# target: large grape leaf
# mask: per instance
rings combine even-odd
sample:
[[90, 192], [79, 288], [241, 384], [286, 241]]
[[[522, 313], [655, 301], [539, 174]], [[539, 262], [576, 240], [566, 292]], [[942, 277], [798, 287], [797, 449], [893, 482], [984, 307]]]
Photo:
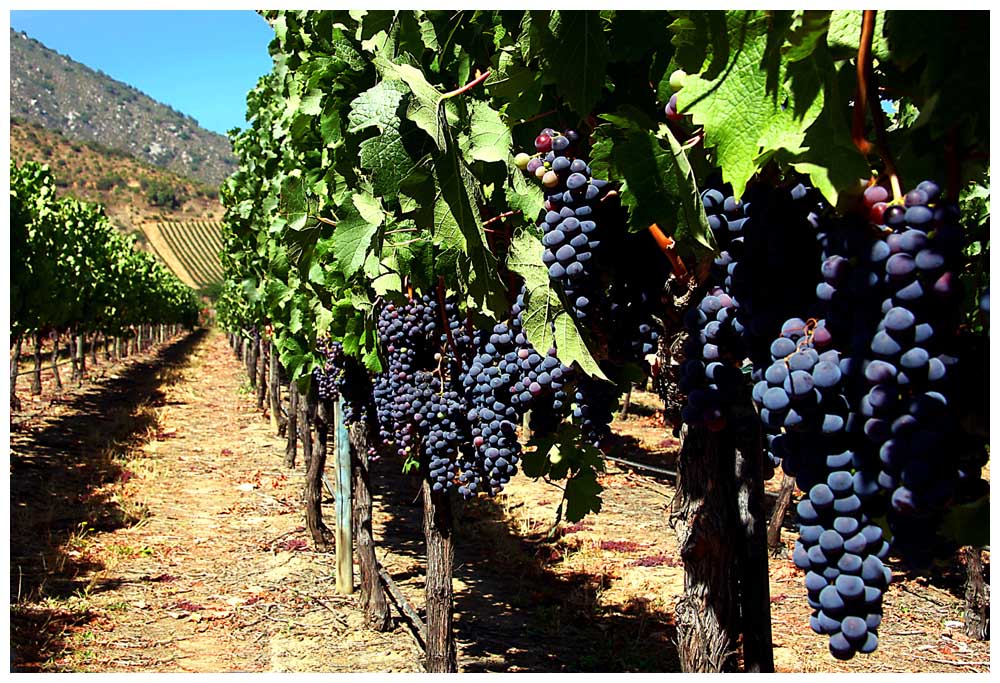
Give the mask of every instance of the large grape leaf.
[[522, 172], [515, 166], [513, 156], [508, 156], [507, 166], [510, 170], [509, 183], [506, 193], [507, 204], [513, 209], [521, 211], [526, 221], [530, 222], [534, 221], [544, 203], [544, 195], [539, 184], [529, 183]]
[[831, 10], [795, 10], [793, 14], [793, 21], [782, 46], [781, 53], [789, 61], [797, 61], [809, 57], [827, 34], [829, 27]]
[[482, 100], [473, 100], [468, 103], [469, 117], [469, 132], [467, 145], [463, 145], [463, 151], [474, 160], [489, 162], [505, 161], [509, 156], [512, 143], [510, 131], [501, 119], [499, 113]]
[[[774, 157], [780, 161], [787, 161], [796, 171], [808, 175], [812, 183], [833, 206], [839, 204], [841, 193], [846, 189], [857, 186], [859, 180], [868, 174], [868, 163], [854, 146], [851, 139], [849, 118], [850, 110], [846, 107], [825, 107], [814, 124], [807, 130], [800, 152], [793, 154], [778, 152]], [[842, 62], [836, 70], [826, 48], [816, 48], [811, 58], [800, 63], [806, 66], [809, 61], [818, 64], [825, 77], [826, 100], [830, 102], [846, 102], [854, 82], [854, 66], [847, 62]]]
[[359, 132], [371, 126], [377, 127], [380, 132], [399, 128], [399, 107], [406, 93], [406, 87], [398, 81], [392, 80], [384, 80], [367, 90], [361, 93], [351, 102], [348, 117], [348, 132]]
[[490, 76], [484, 84], [487, 92], [494, 98], [503, 103], [502, 108], [508, 120], [522, 121], [538, 113], [542, 97], [542, 88], [541, 75], [538, 70], [527, 67], [520, 59], [520, 53], [513, 48], [505, 48], [500, 54], [497, 67], [493, 69]]
[[[826, 42], [834, 57], [838, 59], [848, 59], [856, 57], [859, 45], [863, 18], [863, 10], [835, 10], [830, 13]], [[872, 45], [872, 54], [880, 61], [890, 58], [889, 44], [885, 36], [885, 12], [881, 11], [877, 13]], [[926, 13], [919, 13], [921, 17], [921, 24], [926, 18]]]
[[402, 182], [415, 167], [415, 163], [404, 146], [400, 129], [399, 109], [407, 88], [400, 82], [387, 80], [362, 93], [352, 101], [348, 116], [349, 132], [359, 132], [373, 126], [382, 134], [361, 141], [359, 154], [361, 167], [370, 172], [374, 193], [380, 195], [393, 194]]
[[352, 196], [352, 201], [346, 203], [338, 209], [338, 221], [331, 240], [331, 250], [345, 276], [349, 277], [358, 271], [364, 264], [366, 256], [371, 248], [372, 240], [383, 221], [384, 217], [377, 199], [369, 195], [359, 194]]
[[695, 123], [704, 127], [706, 145], [714, 149], [725, 180], [731, 184], [737, 196], [742, 195], [747, 182], [758, 170], [761, 157], [782, 149], [794, 153], [801, 150], [806, 132], [822, 111], [824, 99], [822, 88], [796, 87], [784, 69], [775, 74], [763, 68], [771, 28], [767, 13], [760, 11], [726, 11], [730, 55], [725, 67], [717, 76], [709, 77], [708, 72], [687, 75], [678, 94], [678, 110], [691, 115]]
[[629, 108], [621, 108], [618, 113], [600, 116], [607, 123], [598, 127], [594, 135], [596, 142], [592, 150], [591, 166], [595, 174], [619, 183], [623, 203], [629, 210], [632, 231], [646, 230], [654, 222], [668, 235], [676, 235], [679, 247], [689, 253], [715, 249], [693, 171], [684, 150], [665, 125], [661, 124], [657, 130], [642, 112]]
[[508, 267], [524, 278], [527, 295], [526, 308], [522, 316], [525, 335], [534, 347], [543, 352], [551, 348], [556, 348], [560, 360], [567, 365], [575, 364], [588, 375], [602, 379], [608, 380], [590, 352], [573, 319], [564, 309], [556, 292], [553, 288], [547, 270], [541, 259], [544, 248], [539, 240], [527, 232], [521, 232], [514, 239], [511, 245]]
[[[476, 178], [471, 173], [458, 153], [457, 144], [447, 144], [445, 153], [436, 156], [433, 163], [438, 183], [438, 193], [434, 208], [435, 220], [435, 238], [451, 235], [451, 240], [468, 258], [466, 265], [470, 267], [469, 294], [497, 315], [507, 307], [502, 293], [504, 288], [496, 271], [496, 260], [488, 247], [475, 200], [478, 191]], [[461, 239], [456, 239], [455, 228], [461, 233]]]
[[594, 105], [599, 98], [605, 81], [609, 52], [602, 22], [596, 12], [580, 10], [557, 10], [552, 13], [549, 25], [550, 37], [542, 42], [540, 54], [541, 65], [547, 79], [555, 83], [557, 90], [569, 105], [582, 117], [589, 116]]
[[374, 63], [377, 69], [385, 78], [404, 82], [412, 93], [406, 112], [406, 117], [427, 133], [440, 151], [447, 151], [448, 142], [446, 113], [442, 96], [426, 79], [418, 68], [405, 64], [397, 64], [381, 56], [375, 58]]

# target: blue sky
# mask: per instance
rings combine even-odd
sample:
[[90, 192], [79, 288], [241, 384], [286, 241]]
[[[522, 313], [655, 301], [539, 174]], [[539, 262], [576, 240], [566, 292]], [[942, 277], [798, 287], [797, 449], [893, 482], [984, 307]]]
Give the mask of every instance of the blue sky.
[[26, 11], [10, 11], [11, 26], [64, 55], [135, 87], [153, 98], [195, 118], [202, 127], [222, 134], [234, 127], [245, 127], [246, 94], [272, 66], [267, 46], [274, 34], [263, 18], [249, 10], [197, 11]]

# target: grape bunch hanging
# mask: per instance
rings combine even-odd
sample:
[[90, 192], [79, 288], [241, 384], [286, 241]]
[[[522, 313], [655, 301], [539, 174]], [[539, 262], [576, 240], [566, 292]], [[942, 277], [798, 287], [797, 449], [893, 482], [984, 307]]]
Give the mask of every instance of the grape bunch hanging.
[[[948, 506], [982, 495], [983, 444], [959, 430], [955, 404], [962, 236], [957, 205], [943, 200], [938, 185], [928, 180], [895, 202], [880, 185], [865, 191], [866, 214], [837, 215], [809, 186], [752, 184], [741, 201], [712, 188], [701, 195], [719, 249], [704, 296], [684, 316], [689, 335], [680, 382], [689, 399], [682, 418], [715, 430], [724, 429], [742, 382], [741, 369], [748, 368], [771, 462], [795, 478], [805, 496], [797, 507], [799, 532], [793, 560], [805, 572], [812, 629], [829, 636], [831, 653], [842, 660], [877, 648], [882, 596], [892, 576], [884, 562], [891, 549], [911, 565], [926, 566], [935, 557], [945, 557], [956, 548], [935, 532]], [[939, 457], [946, 444], [953, 457]]]

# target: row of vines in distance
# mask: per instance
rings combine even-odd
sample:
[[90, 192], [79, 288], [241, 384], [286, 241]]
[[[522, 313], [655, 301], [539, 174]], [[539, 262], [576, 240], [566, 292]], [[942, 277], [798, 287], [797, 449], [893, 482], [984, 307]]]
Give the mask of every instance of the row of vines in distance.
[[201, 220], [185, 221], [161, 220], [156, 225], [168, 248], [193, 280], [193, 285], [200, 288], [221, 282], [223, 278], [223, 272], [219, 254], [222, 249], [222, 222]]
[[116, 229], [100, 207], [71, 197], [57, 198], [55, 181], [47, 166], [30, 161], [18, 166], [11, 162], [11, 292], [11, 400], [16, 404], [15, 380], [22, 343], [29, 338], [34, 339], [36, 366], [42, 338], [69, 332], [81, 340], [83, 335], [97, 333], [106, 337], [129, 337], [137, 327], [153, 325], [180, 325], [192, 327], [198, 322], [200, 303], [195, 293], [149, 253], [136, 249], [132, 239]]

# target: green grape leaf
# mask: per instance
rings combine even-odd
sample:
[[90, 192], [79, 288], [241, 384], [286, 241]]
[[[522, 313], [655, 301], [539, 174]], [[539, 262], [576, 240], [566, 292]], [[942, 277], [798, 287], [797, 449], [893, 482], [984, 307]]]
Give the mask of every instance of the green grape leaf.
[[552, 40], [549, 27], [550, 20], [552, 12], [545, 10], [526, 10], [520, 24], [520, 34], [518, 40], [518, 48], [525, 63], [531, 62], [541, 54], [547, 42]]
[[509, 170], [509, 183], [506, 193], [507, 204], [513, 209], [521, 211], [524, 218], [527, 222], [533, 222], [544, 204], [544, 194], [539, 184], [528, 181], [523, 172], [516, 168], [512, 155], [507, 157], [507, 166]]
[[319, 116], [322, 111], [322, 102], [324, 94], [320, 89], [313, 89], [308, 92], [306, 96], [302, 98], [298, 111], [302, 114], [310, 117]]
[[575, 364], [588, 375], [602, 379], [607, 379], [586, 345], [571, 315], [565, 311], [556, 292], [553, 288], [547, 270], [541, 259], [544, 248], [539, 240], [526, 231], [522, 231], [513, 240], [508, 264], [510, 269], [522, 276], [527, 290], [525, 311], [522, 315], [524, 332], [530, 343], [537, 349], [556, 348], [560, 360], [567, 365]]
[[600, 495], [604, 488], [597, 481], [597, 472], [592, 467], [586, 466], [581, 469], [566, 481], [565, 490], [565, 499], [566, 503], [565, 514], [566, 520], [572, 523], [580, 521], [590, 512], [598, 513], [603, 505]]
[[397, 81], [385, 80], [358, 95], [351, 103], [348, 118], [348, 131], [353, 133], [361, 131], [371, 126], [376, 126], [381, 133], [389, 129], [399, 130], [399, 116], [398, 111], [406, 91], [405, 86]]
[[[488, 246], [475, 201], [478, 182], [458, 155], [456, 144], [447, 144], [446, 152], [434, 158], [434, 168], [438, 183], [438, 198], [435, 204], [435, 241], [441, 235], [447, 236], [468, 258], [466, 265], [470, 270], [469, 293], [473, 299], [499, 315], [507, 306], [502, 293], [504, 288], [496, 271], [496, 260]], [[457, 240], [453, 231], [456, 226], [461, 233], [463, 239]], [[449, 277], [450, 273], [438, 271], [438, 274]]]
[[[851, 59], [856, 58], [859, 45], [863, 20], [863, 10], [833, 10], [830, 14], [826, 42], [835, 59]], [[885, 36], [885, 10], [877, 13], [872, 45], [872, 53], [875, 58], [881, 61], [889, 59], [893, 56], [889, 50], [889, 44]]]
[[[796, 154], [779, 151], [773, 157], [779, 161], [786, 162], [797, 171], [808, 176], [812, 184], [833, 205], [839, 205], [843, 191], [857, 186], [858, 180], [868, 175], [868, 164], [851, 142], [849, 117], [849, 110], [826, 106], [814, 124], [806, 132], [801, 151]], [[825, 78], [826, 100], [833, 102], [844, 101], [854, 81], [854, 68], [849, 62], [842, 62], [836, 71], [826, 49], [816, 48], [812, 59], [798, 63], [808, 68], [808, 61], [819, 65], [821, 71], [828, 74]]]
[[446, 114], [442, 96], [424, 77], [420, 70], [407, 64], [396, 64], [381, 56], [374, 59], [375, 68], [387, 79], [404, 82], [412, 93], [406, 112], [406, 118], [414, 123], [428, 134], [441, 152], [446, 151], [448, 143]]
[[542, 69], [555, 84], [557, 90], [575, 112], [584, 117], [589, 116], [601, 94], [606, 74], [609, 55], [607, 41], [601, 20], [594, 12], [581, 10], [557, 10], [552, 13], [549, 25], [550, 38], [542, 43], [540, 57]]
[[[707, 73], [686, 75], [677, 100], [678, 110], [692, 116], [695, 123], [704, 127], [706, 145], [714, 149], [725, 180], [731, 184], [736, 196], [741, 196], [748, 181], [758, 170], [762, 155], [767, 158], [779, 149], [794, 153], [801, 150], [806, 131], [821, 113], [824, 101], [823, 92], [818, 83], [808, 83], [804, 74], [801, 85], [790, 81], [787, 72], [771, 73], [771, 69], [761, 68], [768, 45], [770, 22], [766, 13], [757, 11], [726, 11], [728, 35], [732, 57], [718, 76], [708, 77]], [[772, 79], [777, 85], [777, 93], [771, 86]]]
[[[343, 204], [338, 210], [338, 221], [331, 240], [331, 247], [334, 257], [341, 268], [345, 276], [349, 277], [362, 268], [374, 237], [382, 223], [384, 217], [378, 204], [378, 200], [371, 196], [354, 195], [351, 202]], [[376, 218], [378, 222], [372, 222], [369, 218]]]
[[490, 107], [486, 102], [479, 100], [474, 100], [468, 103], [469, 115], [469, 146], [468, 155], [475, 160], [487, 162], [505, 161], [509, 157], [512, 144], [510, 131], [501, 119], [499, 113]]
[[660, 124], [658, 128], [643, 113], [631, 108], [622, 108], [615, 114], [607, 114], [599, 117], [608, 122], [595, 129], [591, 165], [595, 174], [619, 183], [623, 203], [629, 210], [632, 231], [644, 230], [651, 224], [656, 223], [665, 234], [676, 236], [680, 248], [690, 254], [696, 255], [715, 248], [692, 168], [685, 152], [666, 125]]
[[401, 182], [408, 176], [415, 166], [404, 145], [398, 129], [388, 129], [380, 135], [365, 140], [361, 143], [359, 155], [361, 167], [371, 173], [372, 190], [376, 195], [392, 196], [398, 189]]
[[346, 63], [353, 71], [361, 71], [366, 67], [367, 63], [354, 46], [341, 30], [335, 29], [332, 34], [331, 44], [333, 48], [334, 56]]
[[510, 47], [500, 53], [497, 66], [483, 85], [490, 96], [503, 103], [503, 110], [508, 120], [523, 121], [538, 113], [542, 98], [543, 88], [539, 71], [525, 66], [519, 59], [519, 55]]
[[821, 42], [828, 32], [831, 10], [794, 10], [792, 23], [785, 37], [781, 50], [782, 56], [790, 62], [798, 61], [809, 57]]

